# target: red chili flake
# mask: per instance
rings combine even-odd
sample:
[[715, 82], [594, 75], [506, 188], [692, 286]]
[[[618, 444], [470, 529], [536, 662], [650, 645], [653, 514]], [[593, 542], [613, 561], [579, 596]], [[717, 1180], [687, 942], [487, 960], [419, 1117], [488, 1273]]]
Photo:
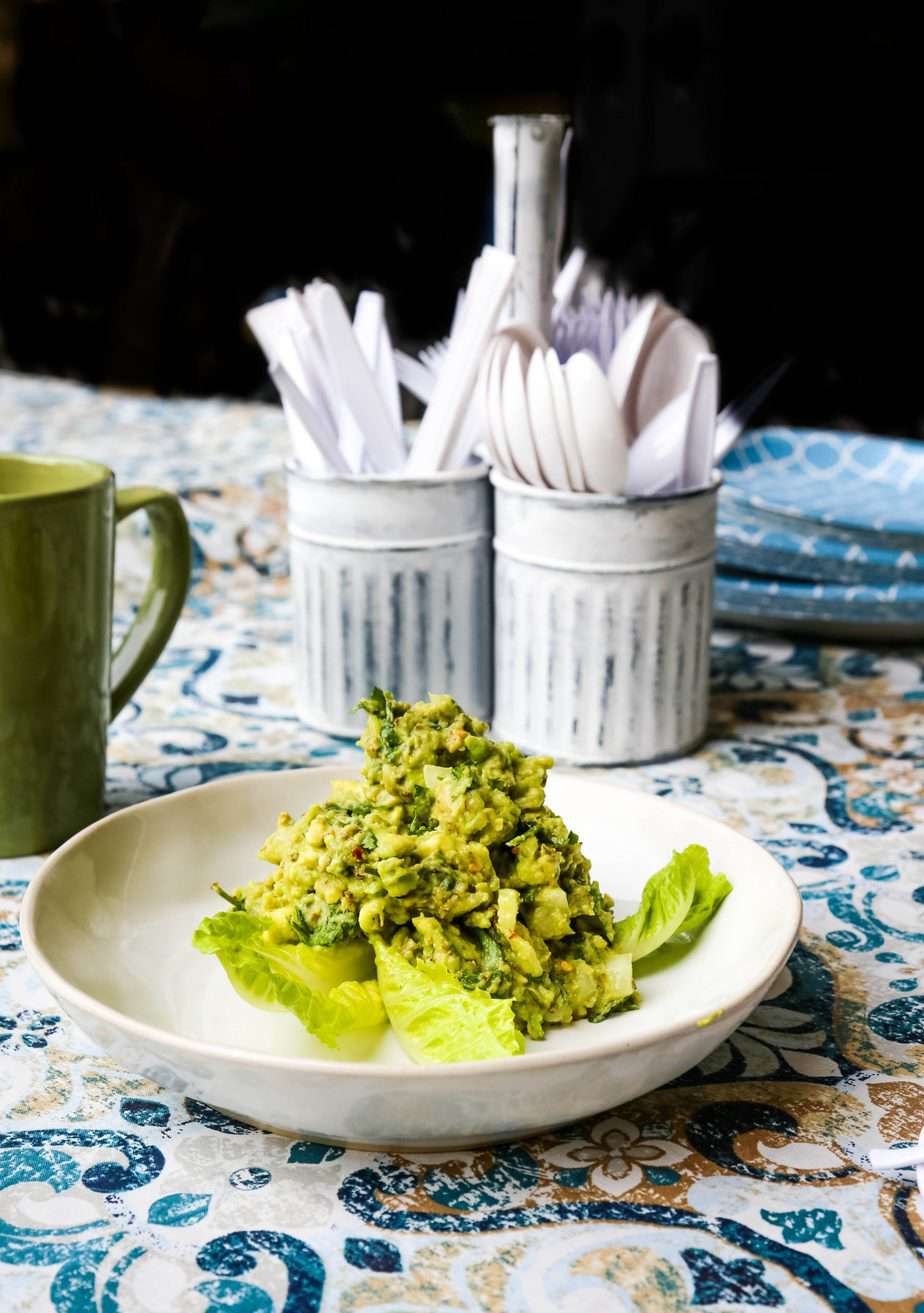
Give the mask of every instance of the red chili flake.
[[365, 850], [360, 846], [356, 846], [351, 850], [351, 854], [356, 861], [360, 861], [364, 859], [366, 855]]

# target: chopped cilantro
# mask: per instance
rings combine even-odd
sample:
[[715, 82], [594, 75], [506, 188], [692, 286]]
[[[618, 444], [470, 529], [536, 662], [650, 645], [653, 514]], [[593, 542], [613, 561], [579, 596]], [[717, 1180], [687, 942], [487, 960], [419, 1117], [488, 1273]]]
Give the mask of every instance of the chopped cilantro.
[[476, 928], [473, 932], [478, 940], [482, 955], [482, 971], [490, 974], [504, 970], [504, 958], [498, 941], [490, 931], [484, 929]]
[[291, 928], [302, 942], [313, 947], [329, 947], [344, 940], [357, 937], [359, 932], [357, 916], [355, 912], [337, 906], [325, 907], [314, 925], [310, 924], [305, 915], [301, 906], [297, 906], [290, 920]]
[[522, 832], [507, 841], [507, 847], [514, 848], [519, 847], [529, 836], [535, 836], [538, 842], [546, 845], [560, 852], [565, 851], [568, 846], [578, 840], [574, 832], [569, 832], [567, 838], [562, 839], [538, 823], [530, 825]]
[[431, 815], [432, 796], [429, 790], [423, 786], [415, 784], [413, 788], [413, 800], [409, 809], [409, 817], [408, 830], [410, 834], [417, 835], [425, 832], [432, 828]]
[[357, 708], [384, 719], [391, 719], [391, 712], [388, 694], [378, 687], [374, 687], [369, 695], [359, 701]]
[[360, 841], [360, 846], [367, 852], [373, 851], [378, 845], [378, 840], [375, 834], [371, 831], [367, 831], [363, 835]]
[[346, 799], [342, 801], [329, 801], [324, 804], [324, 811], [335, 816], [344, 815], [352, 818], [365, 816], [374, 810], [374, 804], [352, 799]]
[[605, 896], [596, 883], [592, 883], [590, 887], [591, 898], [594, 910], [594, 915], [604, 935], [610, 944], [615, 941], [615, 933], [613, 921], [612, 909]]
[[634, 991], [633, 993], [619, 1000], [606, 1010], [588, 1013], [588, 1018], [590, 1022], [596, 1023], [604, 1020], [619, 1013], [637, 1010], [641, 1004], [641, 997], [638, 991]]
[[383, 755], [388, 762], [394, 760], [401, 746], [401, 737], [391, 721], [387, 721], [381, 726], [380, 737], [383, 749]]
[[531, 836], [537, 835], [537, 830], [535, 826], [529, 826], [526, 830], [507, 841], [506, 847], [513, 848], [518, 847], [527, 840]]
[[468, 767], [458, 764], [451, 767], [451, 771], [454, 779], [461, 781], [466, 781], [470, 787], [472, 780]]

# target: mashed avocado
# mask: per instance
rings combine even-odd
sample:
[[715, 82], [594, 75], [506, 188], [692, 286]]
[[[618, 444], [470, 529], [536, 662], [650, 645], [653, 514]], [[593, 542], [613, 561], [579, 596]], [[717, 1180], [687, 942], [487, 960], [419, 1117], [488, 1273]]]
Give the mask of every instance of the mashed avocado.
[[440, 695], [410, 706], [377, 689], [361, 703], [369, 718], [360, 742], [367, 755], [361, 780], [336, 783], [330, 801], [313, 807], [297, 820], [284, 813], [259, 854], [274, 867], [268, 878], [245, 886], [233, 895], [234, 906], [261, 919], [265, 937], [278, 943], [324, 948], [371, 940], [389, 945], [411, 964], [428, 964], [447, 972], [465, 988], [510, 1001], [518, 1029], [540, 1040], [547, 1026], [585, 1017], [597, 1021], [634, 1002], [629, 956], [612, 950], [617, 938], [610, 900], [593, 881], [577, 835], [545, 804], [545, 781], [551, 758], [524, 755], [512, 745], [489, 740], [484, 723], [467, 715], [450, 696]]
[[485, 724], [469, 716], [447, 695], [410, 706], [377, 689], [362, 704], [369, 719], [360, 743], [367, 753], [361, 780], [336, 782], [329, 800], [296, 819], [284, 813], [259, 854], [273, 866], [270, 875], [230, 894], [213, 886], [234, 908], [205, 916], [193, 934], [193, 947], [218, 959], [237, 993], [253, 1006], [293, 1013], [308, 1032], [332, 1048], [354, 1031], [371, 1035], [387, 1021], [414, 1063], [476, 1061], [515, 1056], [524, 1049], [524, 1035], [541, 1040], [547, 1026], [587, 1018], [594, 1022], [637, 1004], [633, 963], [672, 945], [680, 952], [698, 936], [732, 889], [725, 876], [711, 871], [707, 850], [691, 843], [645, 882], [637, 909], [614, 924], [611, 901], [594, 882], [577, 836], [545, 804], [545, 779], [552, 762], [486, 738]]

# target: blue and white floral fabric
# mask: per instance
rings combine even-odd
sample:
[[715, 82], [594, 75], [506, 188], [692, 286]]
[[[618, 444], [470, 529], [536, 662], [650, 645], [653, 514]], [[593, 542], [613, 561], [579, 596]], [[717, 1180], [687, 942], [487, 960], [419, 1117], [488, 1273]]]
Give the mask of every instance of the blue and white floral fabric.
[[[924, 1209], [910, 1173], [870, 1171], [868, 1148], [917, 1140], [924, 1122], [924, 662], [919, 652], [862, 652], [718, 632], [713, 648], [712, 737], [698, 754], [671, 764], [609, 772], [614, 781], [682, 800], [751, 834], [787, 866], [803, 891], [806, 917], [801, 943], [762, 1006], [697, 1070], [637, 1102], [529, 1142], [480, 1151], [399, 1155], [345, 1150], [257, 1131], [114, 1065], [59, 1013], [23, 959], [16, 923], [18, 902], [38, 860], [0, 863], [0, 1309], [5, 1313], [402, 1313], [434, 1309], [481, 1313], [681, 1313], [688, 1309], [924, 1313]], [[195, 535], [195, 579], [186, 612], [162, 661], [111, 730], [109, 802], [114, 807], [240, 770], [283, 769], [356, 751], [300, 726], [293, 712], [282, 466], [286, 443], [280, 412], [265, 406], [138, 399], [47, 380], [0, 375], [0, 441], [6, 449], [89, 454], [112, 465], [121, 481], [157, 482], [180, 491]], [[143, 527], [128, 521], [120, 541], [120, 615], [126, 616], [144, 576]]]

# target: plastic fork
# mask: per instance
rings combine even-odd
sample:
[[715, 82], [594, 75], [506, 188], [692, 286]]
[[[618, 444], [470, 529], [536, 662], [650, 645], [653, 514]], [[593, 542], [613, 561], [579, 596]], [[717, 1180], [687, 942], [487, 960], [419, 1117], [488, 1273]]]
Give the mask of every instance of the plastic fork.
[[418, 360], [435, 374], [439, 373], [448, 353], [450, 345], [450, 337], [444, 337], [436, 342], [422, 349], [418, 354]]

